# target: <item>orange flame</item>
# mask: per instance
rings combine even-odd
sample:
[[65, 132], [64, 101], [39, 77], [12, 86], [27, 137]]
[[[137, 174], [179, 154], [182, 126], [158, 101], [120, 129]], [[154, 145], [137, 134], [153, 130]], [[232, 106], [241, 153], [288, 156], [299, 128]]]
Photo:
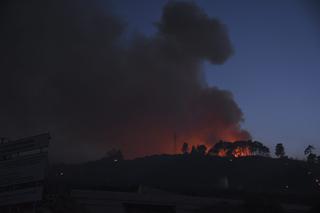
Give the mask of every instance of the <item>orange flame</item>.
[[249, 147], [243, 147], [245, 148], [238, 147], [233, 151], [232, 155], [237, 158], [239, 157], [243, 157], [250, 156], [252, 155], [251, 149], [250, 151]]
[[222, 157], [228, 156], [227, 155], [228, 150], [224, 149], [220, 149], [217, 155], [217, 156]]

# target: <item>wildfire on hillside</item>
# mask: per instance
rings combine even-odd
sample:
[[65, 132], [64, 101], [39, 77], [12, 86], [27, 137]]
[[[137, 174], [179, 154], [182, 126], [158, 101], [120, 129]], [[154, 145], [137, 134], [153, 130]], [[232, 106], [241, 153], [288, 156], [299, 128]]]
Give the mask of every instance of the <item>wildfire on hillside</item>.
[[268, 156], [270, 152], [268, 148], [261, 143], [262, 142], [247, 140], [249, 141], [241, 141], [229, 142], [221, 141], [217, 143], [209, 150], [207, 154], [210, 155], [222, 157], [234, 157], [236, 158], [241, 157], [254, 156], [258, 155], [263, 156]]

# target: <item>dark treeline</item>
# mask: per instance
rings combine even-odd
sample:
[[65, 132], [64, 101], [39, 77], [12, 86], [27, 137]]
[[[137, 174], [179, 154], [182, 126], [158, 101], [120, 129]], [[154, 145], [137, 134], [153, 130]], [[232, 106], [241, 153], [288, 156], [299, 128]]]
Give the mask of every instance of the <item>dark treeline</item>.
[[268, 147], [264, 146], [261, 142], [248, 140], [249, 141], [241, 141], [231, 142], [221, 141], [215, 144], [209, 149], [204, 145], [203, 144], [196, 146], [192, 146], [190, 153], [189, 150], [189, 146], [186, 142], [182, 146], [182, 153], [186, 154], [197, 155], [208, 155], [212, 156], [229, 157], [236, 157], [255, 156], [259, 155], [260, 156], [266, 156], [266, 157], [270, 155], [270, 151]]
[[[246, 140], [248, 141], [241, 141], [229, 142], [221, 140], [210, 148], [203, 144], [198, 145], [194, 146], [194, 145], [190, 148], [189, 144], [185, 142], [182, 146], [181, 151], [183, 154], [187, 155], [189, 154], [195, 156], [208, 156], [231, 157], [239, 157], [256, 156], [271, 157], [271, 153], [269, 148], [262, 143], [258, 141]], [[316, 163], [320, 164], [320, 155], [316, 155], [314, 152], [315, 148], [311, 145], [308, 145], [304, 151], [303, 151], [305, 156], [308, 163]], [[278, 143], [275, 147], [274, 154], [277, 158], [284, 159], [282, 158], [289, 159], [285, 152], [285, 148], [282, 143]]]

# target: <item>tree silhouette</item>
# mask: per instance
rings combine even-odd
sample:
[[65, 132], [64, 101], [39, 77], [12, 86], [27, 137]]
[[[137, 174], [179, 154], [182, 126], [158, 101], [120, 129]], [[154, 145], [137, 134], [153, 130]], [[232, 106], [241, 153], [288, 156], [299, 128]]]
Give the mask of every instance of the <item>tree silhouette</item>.
[[264, 145], [260, 142], [259, 141], [255, 141], [251, 143], [248, 144], [251, 144], [251, 148], [253, 155], [259, 155], [267, 157], [270, 155], [270, 149]]
[[202, 144], [203, 145], [198, 145], [197, 148], [197, 153], [202, 156], [204, 156], [206, 153], [207, 147], [206, 146]]
[[189, 147], [188, 143], [184, 142], [186, 143], [183, 143], [182, 148], [181, 150], [183, 154], [188, 154], [189, 152]]
[[304, 154], [307, 155], [312, 154], [312, 153], [315, 148], [311, 145], [307, 145], [309, 146], [305, 149]]
[[227, 142], [221, 141], [217, 143], [208, 151], [208, 155], [212, 155], [224, 157], [242, 157], [256, 155], [265, 156], [269, 156], [270, 152], [269, 148], [265, 146], [260, 142], [256, 141], [253, 142], [250, 140], [246, 141], [238, 141], [231, 143], [232, 142]]
[[276, 146], [275, 151], [275, 155], [280, 158], [283, 158], [285, 156], [285, 152], [284, 147], [282, 143], [278, 143]]
[[192, 146], [190, 154], [192, 155], [196, 155], [197, 154], [197, 150], [195, 146]]
[[307, 156], [307, 162], [311, 163], [315, 163], [317, 158], [317, 156], [315, 154], [311, 153]]
[[248, 146], [249, 146], [252, 153], [252, 155], [256, 155], [267, 156], [265, 157], [269, 156], [270, 152], [269, 148], [265, 146], [260, 142], [258, 141], [253, 141], [255, 142], [248, 141]]
[[213, 146], [212, 146], [208, 152], [208, 156], [209, 155], [219, 156], [220, 153], [224, 153], [226, 155], [224, 156], [230, 155], [230, 156], [232, 155], [232, 151], [231, 144], [230, 142], [220, 141], [217, 143]]
[[313, 155], [313, 150], [315, 149], [312, 145], [308, 145], [308, 147], [304, 150], [304, 154], [307, 155], [307, 162], [311, 163], [315, 163], [316, 161], [317, 156], [314, 154]]

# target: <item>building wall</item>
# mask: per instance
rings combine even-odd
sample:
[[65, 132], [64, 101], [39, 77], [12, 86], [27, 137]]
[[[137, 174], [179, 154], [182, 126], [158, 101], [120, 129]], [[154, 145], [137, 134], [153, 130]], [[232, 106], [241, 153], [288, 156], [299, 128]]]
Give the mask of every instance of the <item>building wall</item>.
[[[109, 212], [116, 213], [192, 213], [197, 212], [202, 213], [213, 212], [219, 212], [227, 208], [230, 212], [237, 212], [239, 205], [245, 203], [241, 200], [213, 198], [196, 197], [168, 194], [150, 194], [136, 193], [120, 192], [98, 191], [88, 191], [74, 190], [71, 194], [72, 198], [80, 205], [87, 210], [88, 213], [105, 213]], [[282, 207], [289, 213], [306, 213], [310, 208], [309, 206], [283, 204]], [[134, 208], [126, 208], [127, 204], [136, 205]]]

